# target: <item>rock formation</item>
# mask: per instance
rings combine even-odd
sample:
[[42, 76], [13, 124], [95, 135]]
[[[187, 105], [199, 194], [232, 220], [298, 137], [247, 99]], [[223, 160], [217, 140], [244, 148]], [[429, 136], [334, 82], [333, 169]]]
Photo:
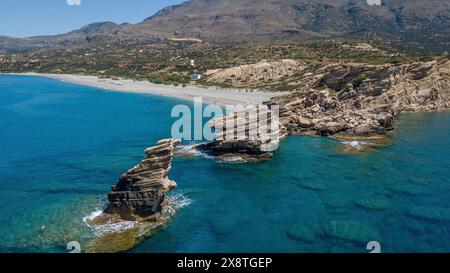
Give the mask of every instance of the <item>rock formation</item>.
[[280, 60], [272, 62], [264, 61], [254, 64], [243, 65], [226, 69], [222, 69], [208, 70], [206, 74], [208, 82], [213, 83], [230, 84], [234, 87], [239, 87], [254, 88], [260, 86], [262, 81], [268, 81], [273, 82], [282, 81], [288, 77], [292, 77], [300, 72], [308, 67], [297, 60], [287, 59]]
[[[324, 66], [305, 74], [298, 80], [306, 85], [295, 92], [273, 98], [265, 104], [271, 109], [277, 106], [279, 110], [279, 119], [277, 115], [278, 130], [270, 133], [278, 135], [278, 140], [290, 134], [303, 134], [308, 135], [331, 136], [343, 138], [360, 138], [384, 136], [388, 132], [394, 129], [397, 116], [403, 111], [429, 111], [450, 108], [450, 61], [446, 56], [432, 61], [398, 65], [394, 64], [380, 65], [358, 64], [332, 64]], [[199, 147], [211, 151], [218, 157], [239, 155], [244, 158], [268, 158], [272, 156], [274, 149], [266, 153], [260, 146], [264, 143], [259, 136], [253, 139], [242, 140], [235, 137], [227, 139], [220, 138], [220, 134], [216, 141]], [[209, 123], [214, 127], [223, 123], [224, 118], [217, 118]], [[235, 129], [234, 123], [226, 123], [224, 130]], [[229, 114], [227, 118], [236, 118], [237, 114]], [[248, 127], [248, 122], [243, 124]]]
[[248, 105], [248, 106], [225, 116], [216, 118], [210, 121], [209, 125], [215, 129], [215, 141], [197, 147], [198, 149], [211, 152], [218, 160], [230, 162], [241, 161], [258, 161], [270, 158], [278, 147], [280, 136], [279, 131], [278, 109], [270, 108], [265, 105], [257, 105], [259, 106]]
[[85, 218], [85, 223], [94, 231], [95, 236], [86, 242], [83, 247], [83, 251], [97, 253], [126, 251], [134, 246], [163, 226], [167, 224], [176, 212], [176, 205], [170, 202], [166, 194], [176, 187], [176, 183], [168, 178], [168, 173], [171, 168], [174, 148], [179, 144], [180, 140], [167, 139], [157, 142], [156, 146], [149, 148], [145, 150], [147, 157], [139, 164], [121, 176], [117, 185], [112, 186], [112, 190], [108, 195], [109, 204], [106, 210], [99, 215]]
[[324, 67], [315, 72], [315, 77], [309, 81], [305, 80], [307, 87], [287, 95], [274, 98], [267, 102], [268, 105], [280, 105], [280, 121], [285, 134], [312, 134], [324, 136], [361, 137], [380, 136], [394, 129], [396, 116], [403, 111], [426, 111], [450, 108], [450, 62], [446, 57], [432, 61], [400, 65], [335, 64]]
[[117, 214], [126, 219], [134, 219], [138, 217], [147, 220], [152, 220], [157, 219], [163, 208], [167, 203], [166, 193], [177, 187], [176, 183], [168, 178], [168, 173], [171, 168], [174, 148], [181, 142], [179, 140], [169, 139], [158, 141], [156, 146], [146, 149], [144, 153], [148, 156], [142, 162], [121, 176], [118, 183], [112, 187], [112, 191], [108, 195], [109, 205], [105, 212], [111, 214]]

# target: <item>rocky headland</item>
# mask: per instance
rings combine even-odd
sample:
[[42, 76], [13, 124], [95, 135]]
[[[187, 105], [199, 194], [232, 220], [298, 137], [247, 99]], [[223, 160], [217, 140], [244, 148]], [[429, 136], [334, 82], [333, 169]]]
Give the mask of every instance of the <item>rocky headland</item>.
[[274, 98], [267, 102], [268, 105], [280, 105], [280, 121], [286, 134], [310, 134], [323, 136], [350, 137], [371, 137], [382, 136], [395, 128], [395, 121], [400, 112], [407, 111], [430, 111], [450, 108], [450, 61], [446, 58], [441, 58], [433, 61], [400, 65], [332, 64], [324, 67], [312, 74], [304, 75], [305, 87], [288, 95]]
[[170, 206], [170, 201], [166, 194], [177, 187], [176, 183], [168, 178], [168, 174], [171, 168], [174, 148], [181, 142], [172, 138], [158, 141], [156, 146], [145, 149], [146, 158], [136, 166], [128, 171], [120, 177], [119, 182], [113, 186], [111, 191], [108, 195], [109, 204], [105, 211], [97, 216], [87, 219], [87, 223], [95, 230], [101, 230], [100, 234], [87, 244], [86, 249], [90, 252], [112, 252], [123, 251], [131, 248], [139, 242], [143, 238], [151, 234], [158, 228], [167, 223], [175, 211]]
[[[264, 103], [270, 108], [279, 106], [279, 139], [291, 134], [313, 135], [355, 140], [368, 139], [383, 139], [389, 131], [394, 130], [396, 119], [401, 112], [408, 111], [433, 111], [450, 108], [450, 62], [447, 56], [430, 61], [405, 64], [395, 64], [375, 65], [352, 63], [335, 63], [320, 67], [312, 71], [305, 71], [298, 81], [303, 82], [304, 86], [295, 91], [282, 96], [275, 97]], [[222, 157], [232, 157], [239, 153], [242, 158], [266, 159], [271, 157], [274, 151], [264, 152], [261, 148], [261, 141], [249, 140], [244, 141], [236, 138], [220, 139], [208, 144], [200, 146], [201, 149], [209, 149], [216, 155]], [[222, 119], [215, 119], [209, 124], [213, 127]], [[234, 124], [224, 126], [229, 127], [234, 128]]]

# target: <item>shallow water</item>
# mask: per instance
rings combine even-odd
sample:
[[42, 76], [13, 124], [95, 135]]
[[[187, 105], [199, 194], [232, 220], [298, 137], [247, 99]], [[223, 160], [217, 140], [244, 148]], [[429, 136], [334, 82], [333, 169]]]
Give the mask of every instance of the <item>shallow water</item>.
[[[190, 204], [183, 208], [167, 227], [134, 248], [130, 252], [366, 252], [367, 241], [378, 240], [384, 252], [433, 252], [450, 251], [450, 181], [449, 176], [450, 148], [450, 112], [419, 114], [403, 114], [398, 123], [398, 130], [390, 136], [393, 144], [368, 152], [359, 149], [360, 145], [323, 138], [307, 137], [290, 137], [283, 141], [274, 158], [268, 162], [247, 164], [219, 164], [207, 158], [176, 158], [170, 176], [179, 183], [173, 194]], [[170, 116], [171, 107], [182, 101], [154, 96], [111, 92], [96, 92], [95, 88], [74, 85], [37, 77], [0, 76], [0, 245], [0, 252], [64, 252], [67, 241], [82, 240], [91, 232], [82, 219], [105, 205], [106, 194], [119, 175], [140, 161], [143, 156], [143, 150], [159, 139], [169, 137], [173, 120]], [[349, 146], [358, 150], [349, 153]]]

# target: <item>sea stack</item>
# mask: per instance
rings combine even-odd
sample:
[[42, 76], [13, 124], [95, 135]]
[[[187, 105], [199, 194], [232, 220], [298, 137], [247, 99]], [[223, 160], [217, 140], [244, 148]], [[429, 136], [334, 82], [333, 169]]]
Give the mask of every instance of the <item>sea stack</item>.
[[130, 249], [168, 223], [175, 212], [169, 200], [167, 193], [177, 187], [176, 183], [168, 178], [168, 174], [171, 168], [174, 149], [181, 141], [172, 138], [158, 141], [156, 146], [145, 149], [146, 158], [119, 178], [119, 182], [113, 186], [108, 195], [109, 204], [105, 211], [97, 216], [85, 218], [86, 223], [96, 232], [96, 236], [86, 242], [83, 246], [84, 251], [93, 253], [118, 252]]
[[112, 190], [108, 195], [109, 205], [105, 212], [109, 214], [113, 214], [120, 215], [121, 219], [150, 221], [158, 219], [164, 206], [169, 202], [165, 194], [177, 187], [176, 183], [168, 178], [168, 174], [171, 168], [174, 148], [180, 143], [180, 140], [172, 139], [166, 139], [158, 142], [156, 146], [146, 149], [144, 153], [148, 156], [142, 162], [122, 175], [116, 185], [112, 186]]
[[197, 146], [197, 149], [212, 153], [216, 158], [216, 160], [227, 162], [250, 162], [266, 160], [272, 157], [274, 151], [278, 148], [279, 140], [284, 137], [281, 133], [278, 110], [271, 109], [265, 105], [258, 105], [254, 106], [250, 105], [244, 108], [220, 117], [215, 118], [209, 121], [209, 126], [215, 130], [215, 141]]

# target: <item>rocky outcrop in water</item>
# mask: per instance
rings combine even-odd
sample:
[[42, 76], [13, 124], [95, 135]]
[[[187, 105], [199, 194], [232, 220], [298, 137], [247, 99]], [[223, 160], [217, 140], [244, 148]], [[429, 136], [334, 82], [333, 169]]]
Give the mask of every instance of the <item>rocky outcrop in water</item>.
[[450, 108], [450, 63], [447, 57], [431, 61], [400, 65], [336, 64], [329, 65], [315, 71], [313, 76], [309, 75], [305, 76], [303, 81], [307, 83], [305, 88], [289, 94], [271, 99], [267, 104], [280, 106], [280, 121], [284, 130], [283, 134], [312, 134], [324, 136], [360, 137], [379, 136], [394, 129], [396, 118], [401, 111], [426, 111]]
[[176, 183], [168, 178], [168, 174], [171, 168], [174, 149], [181, 141], [173, 139], [160, 140], [157, 145], [144, 150], [147, 157], [136, 166], [121, 176], [118, 183], [112, 187], [112, 191], [108, 195], [109, 205], [103, 213], [85, 218], [85, 222], [94, 232], [94, 237], [84, 245], [84, 252], [116, 252], [128, 250], [169, 222], [177, 210], [176, 205], [169, 201], [168, 192], [177, 187]]
[[168, 178], [168, 173], [171, 168], [174, 148], [181, 142], [179, 140], [169, 139], [158, 141], [156, 146], [149, 148], [145, 150], [146, 158], [139, 164], [121, 176], [118, 183], [112, 187], [112, 191], [108, 195], [109, 205], [105, 213], [117, 214], [126, 219], [140, 217], [151, 220], [157, 218], [163, 207], [167, 202], [166, 193], [177, 187], [176, 183]]
[[280, 136], [278, 113], [278, 109], [270, 108], [265, 105], [252, 106], [250, 105], [245, 108], [221, 117], [215, 118], [209, 122], [209, 126], [215, 129], [215, 141], [198, 146], [197, 149], [209, 152], [215, 156], [217, 160], [225, 162], [260, 161], [272, 157], [273, 153], [278, 147]]
[[[450, 60], [446, 57], [431, 61], [399, 65], [393, 64], [380, 65], [358, 64], [332, 64], [317, 68], [310, 72], [303, 74], [298, 82], [306, 83], [304, 87], [286, 95], [278, 96], [265, 103], [270, 109], [279, 106], [279, 117], [272, 114], [272, 118], [279, 124], [276, 132], [269, 132], [278, 136], [277, 142], [288, 134], [298, 134], [355, 138], [379, 137], [394, 129], [397, 116], [403, 111], [429, 111], [450, 108]], [[223, 133], [220, 129], [217, 141], [198, 147], [210, 151], [219, 158], [233, 158], [240, 157], [245, 160], [270, 158], [276, 148], [269, 151], [260, 148], [265, 144], [259, 136], [255, 138], [243, 140], [235, 137], [227, 138], [221, 138]], [[210, 122], [212, 127], [224, 124], [224, 131], [242, 129], [247, 130], [249, 123], [244, 122], [239, 125], [224, 123], [224, 119], [235, 119], [241, 111], [223, 118], [216, 118]]]

